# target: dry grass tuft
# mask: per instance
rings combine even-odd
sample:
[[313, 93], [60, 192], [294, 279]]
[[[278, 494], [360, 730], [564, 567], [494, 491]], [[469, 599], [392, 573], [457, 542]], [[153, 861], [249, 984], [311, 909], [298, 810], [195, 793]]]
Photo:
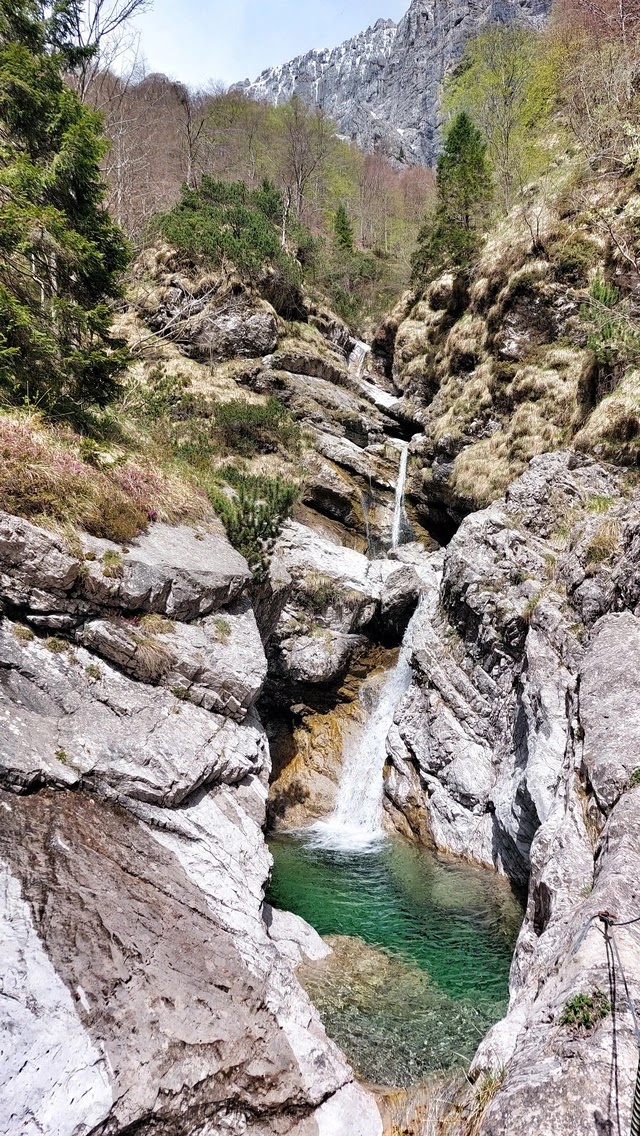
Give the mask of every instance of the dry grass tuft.
[[99, 470], [81, 457], [82, 438], [68, 429], [45, 426], [37, 414], [0, 414], [0, 508], [49, 527], [70, 525], [102, 538], [125, 543], [141, 532], [151, 520], [183, 520], [197, 522], [212, 515], [207, 500], [192, 484], [165, 473], [157, 467], [126, 459]]
[[619, 545], [621, 534], [619, 521], [612, 519], [605, 522], [592, 538], [586, 549], [585, 557], [587, 565], [591, 566], [606, 562], [616, 551]]

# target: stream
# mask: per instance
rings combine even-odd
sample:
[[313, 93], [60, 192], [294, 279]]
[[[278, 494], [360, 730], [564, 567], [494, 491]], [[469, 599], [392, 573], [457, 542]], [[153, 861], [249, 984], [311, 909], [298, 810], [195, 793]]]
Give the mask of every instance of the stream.
[[[271, 836], [269, 842], [274, 861], [268, 901], [300, 916], [326, 938], [333, 951], [326, 959], [301, 966], [297, 974], [321, 1015], [329, 1036], [337, 1042], [361, 1078], [377, 1085], [409, 1087], [434, 1072], [469, 1063], [483, 1035], [507, 1010], [510, 963], [524, 911], [505, 878], [489, 870], [441, 857], [426, 848], [388, 834], [385, 828], [383, 802], [387, 737], [412, 679], [411, 644], [416, 613], [409, 624], [395, 666], [365, 681], [360, 691], [360, 719], [355, 729], [343, 733], [341, 773], [333, 813], [303, 829]], [[399, 464], [391, 536], [392, 551], [402, 542], [409, 443], [399, 444]], [[358, 342], [351, 358], [351, 376], [363, 384], [368, 347]]]

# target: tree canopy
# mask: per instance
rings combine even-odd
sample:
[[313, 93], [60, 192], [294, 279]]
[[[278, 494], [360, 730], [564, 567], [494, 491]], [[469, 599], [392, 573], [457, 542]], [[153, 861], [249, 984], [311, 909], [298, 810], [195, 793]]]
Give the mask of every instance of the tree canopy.
[[485, 140], [466, 112], [461, 112], [454, 120], [448, 132], [443, 151], [437, 163], [436, 184], [437, 198], [435, 208], [420, 232], [418, 239], [418, 248], [412, 260], [414, 277], [418, 281], [445, 268], [464, 269], [470, 265], [479, 248], [480, 238], [487, 221], [487, 208], [493, 196], [493, 187]]
[[67, 37], [71, 3], [56, 4], [46, 20], [35, 0], [0, 0], [0, 389], [11, 402], [30, 400], [51, 411], [65, 403], [71, 411], [87, 402], [106, 403], [116, 390], [116, 376], [126, 360], [122, 344], [110, 336], [112, 316], [108, 301], [119, 295], [119, 276], [128, 259], [125, 237], [102, 206], [105, 189], [99, 167], [107, 146], [100, 117], [85, 107], [63, 80], [63, 74], [78, 62], [78, 50]]

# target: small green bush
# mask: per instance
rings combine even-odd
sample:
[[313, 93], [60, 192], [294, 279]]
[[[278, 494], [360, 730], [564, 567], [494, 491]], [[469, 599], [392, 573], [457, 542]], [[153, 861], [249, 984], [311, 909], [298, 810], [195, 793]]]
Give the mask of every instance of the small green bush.
[[298, 450], [300, 442], [300, 428], [292, 419], [287, 411], [276, 398], [270, 397], [265, 404], [250, 404], [238, 399], [217, 405], [215, 412], [215, 426], [223, 446], [232, 452], [248, 457], [258, 453], [266, 453], [275, 452], [282, 448], [289, 452]]
[[299, 489], [295, 484], [280, 477], [271, 478], [246, 474], [229, 465], [218, 476], [233, 490], [232, 494], [225, 493], [220, 485], [210, 484], [209, 489], [210, 500], [225, 526], [230, 542], [246, 559], [256, 578], [260, 579], [266, 574], [270, 549], [284, 522], [288, 518], [299, 495]]
[[559, 1019], [560, 1024], [576, 1028], [578, 1031], [586, 1033], [592, 1032], [596, 1025], [611, 1012], [611, 1005], [605, 994], [600, 989], [594, 989], [590, 995], [584, 994], [579, 994], [568, 1000]]
[[280, 193], [266, 181], [259, 190], [251, 190], [242, 182], [230, 183], [218, 181], [205, 174], [197, 190], [183, 187], [181, 200], [173, 209], [161, 217], [157, 223], [163, 236], [179, 249], [219, 267], [228, 262], [251, 277], [257, 277], [266, 266], [277, 266], [280, 278], [295, 283], [301, 280], [301, 265], [282, 248], [280, 230], [284, 205]]

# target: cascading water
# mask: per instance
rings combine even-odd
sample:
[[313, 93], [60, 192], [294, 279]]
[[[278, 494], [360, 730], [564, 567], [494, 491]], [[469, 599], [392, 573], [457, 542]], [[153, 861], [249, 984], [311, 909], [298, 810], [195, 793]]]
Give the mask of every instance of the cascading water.
[[409, 443], [404, 443], [401, 453], [396, 491], [393, 522], [392, 526], [391, 547], [394, 552], [399, 546], [403, 522], [405, 515], [405, 493], [407, 474], [409, 451]]
[[382, 823], [382, 804], [386, 755], [386, 741], [397, 707], [411, 680], [409, 648], [413, 619], [406, 632], [398, 661], [382, 684], [375, 707], [356, 737], [345, 745], [343, 755], [344, 761], [334, 813], [327, 819], [316, 823], [308, 832], [314, 844], [327, 848], [363, 850], [378, 845], [384, 834]]
[[370, 354], [370, 347], [365, 343], [361, 341], [356, 341], [355, 345], [349, 357], [349, 372], [352, 377], [360, 381], [363, 376], [365, 362], [368, 354]]
[[390, 409], [399, 401], [397, 394], [392, 394], [382, 389], [370, 380], [364, 378], [364, 372], [366, 360], [371, 353], [371, 348], [365, 343], [357, 340], [349, 358], [349, 376], [356, 381], [362, 390], [373, 403], [383, 409]]

